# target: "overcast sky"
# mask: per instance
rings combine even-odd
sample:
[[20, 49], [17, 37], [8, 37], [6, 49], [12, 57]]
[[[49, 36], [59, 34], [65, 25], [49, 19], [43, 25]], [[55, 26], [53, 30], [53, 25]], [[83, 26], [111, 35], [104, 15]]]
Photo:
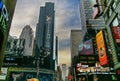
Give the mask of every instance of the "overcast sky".
[[79, 10], [79, 0], [17, 0], [16, 8], [15, 11], [11, 27], [10, 34], [10, 35], [19, 37], [24, 26], [29, 25], [30, 25], [35, 33], [36, 29], [36, 25], [38, 22], [40, 8], [41, 6], [45, 6], [45, 2], [54, 2], [55, 4], [55, 33], [58, 37], [59, 41], [59, 64], [63, 64], [64, 63], [68, 65], [70, 65], [70, 57], [71, 59], [70, 54], [70, 33], [71, 29], [80, 29], [80, 21], [79, 17], [80, 19]]

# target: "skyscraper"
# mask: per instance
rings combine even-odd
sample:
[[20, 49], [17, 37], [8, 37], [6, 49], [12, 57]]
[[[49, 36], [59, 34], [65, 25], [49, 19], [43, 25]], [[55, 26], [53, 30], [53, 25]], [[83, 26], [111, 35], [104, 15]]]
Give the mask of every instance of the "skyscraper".
[[40, 7], [40, 14], [38, 24], [36, 30], [36, 49], [35, 53], [37, 57], [40, 57], [40, 68], [52, 69], [53, 67], [52, 68], [53, 54], [54, 38], [54, 11], [55, 13], [54, 8], [54, 3], [48, 2], [46, 2], [45, 5], [46, 6]]
[[74, 58], [76, 57], [74, 56], [78, 56], [78, 49], [79, 45], [82, 41], [83, 39], [82, 34], [82, 30], [71, 30], [71, 65], [74, 66], [75, 62]]
[[34, 40], [34, 36], [32, 28], [28, 25], [26, 25], [23, 29], [21, 35], [20, 34], [20, 39], [24, 39], [25, 40], [25, 44], [24, 49], [23, 56], [32, 56], [33, 54], [33, 50]]

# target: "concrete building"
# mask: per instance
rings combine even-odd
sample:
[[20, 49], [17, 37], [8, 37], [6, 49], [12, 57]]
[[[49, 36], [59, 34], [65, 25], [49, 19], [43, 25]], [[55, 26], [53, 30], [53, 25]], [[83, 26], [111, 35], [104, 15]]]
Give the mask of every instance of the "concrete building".
[[[1, 20], [0, 19], [1, 24], [0, 22], [0, 29], [1, 27], [0, 32], [0, 40], [1, 38], [0, 43], [0, 68], [1, 68], [4, 56], [5, 47], [6, 45], [9, 32], [11, 25], [12, 20], [14, 11], [15, 9], [16, 4], [16, 0], [11, 0], [13, 1], [9, 0], [0, 0], [0, 17], [4, 18]], [[4, 24], [2, 24], [3, 21]]]
[[54, 44], [54, 15], [55, 17], [54, 12], [55, 14], [54, 7], [54, 3], [48, 2], [46, 2], [45, 5], [46, 6], [40, 7], [40, 14], [38, 24], [36, 30], [36, 49], [35, 51], [36, 57], [40, 57], [40, 68], [53, 69], [53, 62], [52, 64], [53, 60], [53, 56]]
[[78, 49], [79, 45], [82, 41], [83, 39], [82, 34], [82, 30], [71, 30], [71, 37], [70, 35], [71, 43], [71, 66], [74, 66], [75, 65], [74, 61], [75, 62], [74, 58], [77, 56], [78, 56]]
[[29, 25], [26, 25], [23, 29], [19, 38], [20, 39], [24, 39], [25, 40], [24, 51], [23, 56], [33, 56], [33, 52], [34, 38], [34, 33], [32, 29]]
[[61, 66], [62, 72], [62, 77], [63, 81], [66, 81], [67, 71], [67, 65], [66, 64], [62, 64]]

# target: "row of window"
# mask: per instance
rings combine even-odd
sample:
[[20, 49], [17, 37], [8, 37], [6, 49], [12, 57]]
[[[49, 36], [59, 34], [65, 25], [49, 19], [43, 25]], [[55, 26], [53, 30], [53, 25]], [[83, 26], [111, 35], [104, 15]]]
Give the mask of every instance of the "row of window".
[[[120, 33], [118, 29], [119, 29], [120, 25], [120, 13], [119, 13], [116, 11], [115, 11], [118, 6], [118, 5], [120, 1], [118, 0], [104, 0], [105, 4], [109, 4], [106, 6], [107, 10], [105, 13], [104, 18], [106, 23], [108, 23], [110, 21], [112, 21], [108, 24], [110, 24], [111, 29], [113, 36], [114, 40], [115, 48], [118, 49], [120, 48], [119, 40], [120, 42], [120, 40], [115, 37], [118, 37], [120, 34], [118, 33]], [[118, 58], [120, 58], [120, 50], [118, 50], [116, 51]], [[115, 34], [115, 30], [117, 33], [118, 34]], [[120, 62], [120, 59], [118, 59], [119, 60]], [[116, 28], [113, 28], [114, 27]], [[118, 41], [117, 42], [117, 40], [118, 40]]]

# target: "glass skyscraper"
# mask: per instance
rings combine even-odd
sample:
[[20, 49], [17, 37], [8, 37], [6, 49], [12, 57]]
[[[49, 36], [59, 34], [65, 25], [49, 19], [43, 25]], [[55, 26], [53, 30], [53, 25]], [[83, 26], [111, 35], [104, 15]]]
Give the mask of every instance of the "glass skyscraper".
[[53, 54], [54, 38], [54, 12], [55, 14], [54, 7], [54, 3], [48, 2], [46, 2], [45, 5], [46, 6], [40, 7], [40, 11], [39, 20], [36, 30], [36, 48], [35, 53], [36, 57], [40, 57], [40, 68], [51, 69], [53, 68]]

